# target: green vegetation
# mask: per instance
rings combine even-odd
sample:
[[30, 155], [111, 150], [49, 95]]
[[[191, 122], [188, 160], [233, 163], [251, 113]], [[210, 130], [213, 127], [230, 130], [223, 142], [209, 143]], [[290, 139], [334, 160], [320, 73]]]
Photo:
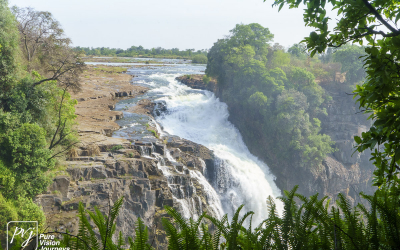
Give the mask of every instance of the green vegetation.
[[[208, 62], [206, 72], [207, 76], [216, 77], [224, 100], [235, 111], [245, 115], [241, 120], [246, 121], [248, 136], [254, 136], [254, 142], [261, 142], [260, 135], [272, 145], [270, 153], [289, 162], [299, 162], [304, 166], [318, 166], [327, 154], [334, 151], [330, 137], [319, 133], [320, 129], [320, 117], [327, 115], [322, 103], [330, 98], [316, 82], [314, 73], [316, 68], [323, 64], [318, 60], [313, 60], [310, 64], [305, 58], [304, 52], [298, 50], [287, 54], [277, 43], [273, 46], [268, 44], [274, 36], [268, 30], [257, 23], [247, 25], [236, 25], [228, 38], [218, 40], [211, 49], [208, 55]], [[335, 73], [322, 71], [330, 76]]]
[[[148, 239], [148, 231], [140, 217], [138, 219], [135, 230], [136, 236], [134, 241], [131, 237], [128, 238], [129, 248], [126, 247], [126, 242], [122, 235], [122, 231], [117, 234], [116, 229], [116, 219], [119, 211], [123, 203], [123, 197], [122, 197], [116, 201], [112, 207], [110, 207], [107, 215], [103, 215], [101, 211], [96, 207], [94, 208], [94, 212], [85, 209], [82, 202], [80, 202], [78, 210], [79, 224], [79, 233], [75, 237], [70, 235], [68, 231], [63, 234], [63, 238], [60, 242], [59, 247], [68, 247], [72, 250], [99, 250], [103, 249], [118, 250], [128, 249], [131, 250], [144, 250], [151, 249], [150, 245], [147, 243]], [[90, 224], [90, 220], [94, 222], [96, 229]], [[113, 240], [116, 235], [117, 241]], [[96, 237], [99, 233], [100, 238]]]
[[117, 73], [123, 73], [127, 71], [127, 68], [125, 67], [107, 67], [107, 68], [99, 66], [97, 66], [93, 68], [95, 71], [99, 71], [108, 73], [112, 74]]
[[[186, 219], [173, 208], [165, 206], [165, 210], [170, 217], [162, 218], [162, 223], [168, 238], [168, 249], [194, 250], [199, 249], [278, 249], [395, 249], [400, 249], [400, 230], [398, 226], [400, 222], [400, 207], [397, 199], [382, 190], [377, 190], [373, 196], [361, 195], [369, 204], [370, 210], [360, 204], [351, 209], [350, 202], [341, 194], [333, 207], [329, 208], [329, 201], [326, 196], [319, 200], [317, 194], [308, 198], [296, 193], [297, 186], [290, 191], [285, 191], [284, 196], [279, 198], [283, 202], [284, 208], [280, 217], [272, 197], [267, 200], [269, 208], [266, 212], [267, 217], [261, 224], [254, 227], [251, 222], [254, 212], [240, 213], [244, 205], [238, 207], [230, 222], [226, 214], [220, 219], [203, 213], [196, 221], [192, 218]], [[62, 246], [77, 250], [94, 249], [128, 249], [126, 243], [121, 233], [117, 234], [115, 226], [115, 221], [124, 199], [120, 198], [109, 211], [106, 217], [95, 207], [95, 212], [85, 211], [82, 202], [79, 206], [79, 214], [80, 224], [78, 237], [71, 238], [67, 233], [61, 242]], [[135, 241], [129, 237], [129, 249], [156, 249], [149, 243], [148, 230], [139, 217], [135, 230], [136, 234]], [[87, 214], [96, 225], [96, 230], [90, 225]], [[96, 237], [95, 231], [99, 231], [100, 239]], [[118, 241], [112, 241], [114, 237]]]
[[207, 56], [203, 54], [200, 54], [193, 56], [192, 61], [192, 63], [205, 64], [207, 63]]
[[111, 152], [115, 153], [117, 151], [124, 148], [122, 145], [115, 145], [110, 149], [110, 153]]
[[[160, 47], [148, 49], [146, 49], [142, 46], [132, 46], [125, 50], [121, 49], [104, 47], [98, 48], [80, 47], [78, 46], [73, 49], [76, 51], [84, 54], [88, 56], [106, 56], [129, 57], [136, 57], [159, 58], [186, 59], [195, 58], [195, 56], [203, 55], [203, 57], [198, 57], [196, 58], [204, 60], [207, 50], [199, 50], [195, 51], [194, 49], [179, 50], [178, 48], [166, 49]], [[197, 62], [200, 63], [207, 63], [205, 62]]]
[[154, 129], [146, 129], [149, 131], [157, 138], [159, 138], [158, 134], [157, 133]]
[[[45, 225], [45, 217], [43, 211], [31, 200], [38, 194], [43, 193], [51, 182], [52, 171], [58, 158], [64, 155], [77, 141], [75, 133], [71, 128], [75, 123], [75, 111], [74, 106], [77, 102], [70, 98], [69, 90], [79, 90], [78, 78], [83, 66], [79, 60], [78, 55], [69, 48], [69, 41], [58, 26], [58, 22], [53, 19], [50, 13], [39, 12], [32, 9], [26, 9], [12, 8], [16, 18], [7, 6], [7, 1], [0, 0], [0, 42], [1, 46], [0, 57], [1, 66], [0, 71], [0, 159], [0, 240], [4, 235], [4, 231], [8, 221], [15, 220], [24, 221], [38, 221], [41, 228]], [[63, 36], [63, 40], [58, 39]]]
[[204, 75], [202, 79], [203, 81], [206, 85], [210, 82], [211, 78], [209, 76], [205, 75]]

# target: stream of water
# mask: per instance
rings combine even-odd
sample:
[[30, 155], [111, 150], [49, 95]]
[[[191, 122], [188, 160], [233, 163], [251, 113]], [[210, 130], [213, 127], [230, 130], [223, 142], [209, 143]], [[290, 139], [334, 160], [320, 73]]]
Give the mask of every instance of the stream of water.
[[[223, 212], [231, 216], [239, 205], [245, 204], [245, 211], [254, 211], [253, 223], [259, 223], [266, 217], [267, 207], [266, 200], [269, 195], [275, 198], [282, 194], [274, 182], [274, 176], [270, 173], [267, 165], [250, 153], [243, 141], [239, 132], [228, 120], [229, 115], [227, 105], [216, 98], [214, 94], [208, 91], [192, 89], [174, 79], [178, 76], [188, 74], [203, 74], [206, 65], [178, 64], [159, 67], [151, 66], [143, 68], [132, 68], [127, 72], [135, 76], [133, 83], [146, 86], [151, 89], [143, 96], [119, 102], [116, 109], [122, 110], [136, 104], [140, 99], [147, 98], [159, 102], [163, 102], [166, 106], [166, 111], [162, 112], [156, 117], [156, 121], [152, 121], [143, 116], [137, 115], [125, 114], [125, 118], [118, 122], [124, 127], [116, 132], [114, 136], [135, 138], [135, 136], [141, 138], [145, 137], [151, 140], [152, 134], [139, 134], [145, 123], [156, 122], [162, 126], [161, 136], [175, 135], [203, 145], [214, 151], [217, 158], [214, 163], [215, 167], [212, 180], [208, 180], [219, 199], [217, 207], [222, 206]], [[281, 203], [277, 202], [278, 210], [281, 210]], [[191, 173], [195, 179], [199, 173]], [[187, 212], [187, 216], [194, 215]]]

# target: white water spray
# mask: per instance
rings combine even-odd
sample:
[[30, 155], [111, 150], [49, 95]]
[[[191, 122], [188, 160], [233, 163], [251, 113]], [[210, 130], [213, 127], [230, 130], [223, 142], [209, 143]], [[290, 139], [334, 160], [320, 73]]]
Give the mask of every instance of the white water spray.
[[[268, 196], [276, 197], [280, 195], [280, 191], [274, 183], [274, 176], [269, 173], [268, 166], [250, 153], [245, 145], [239, 132], [227, 119], [229, 115], [226, 104], [219, 101], [214, 94], [208, 91], [196, 91], [174, 80], [176, 75], [156, 74], [149, 77], [154, 79], [154, 91], [165, 95], [160, 99], [166, 102], [168, 112], [157, 118], [157, 120], [169, 134], [176, 135], [203, 145], [213, 150], [218, 158], [215, 163], [217, 180], [214, 186], [217, 190], [223, 203], [225, 212], [231, 213], [241, 204], [245, 204], [245, 209], [255, 211], [253, 222], [258, 223], [266, 217], [267, 207], [266, 200]], [[162, 85], [157, 86], [157, 81], [163, 81]], [[281, 204], [277, 202], [278, 210], [281, 210]], [[166, 80], [170, 84], [165, 84]]]

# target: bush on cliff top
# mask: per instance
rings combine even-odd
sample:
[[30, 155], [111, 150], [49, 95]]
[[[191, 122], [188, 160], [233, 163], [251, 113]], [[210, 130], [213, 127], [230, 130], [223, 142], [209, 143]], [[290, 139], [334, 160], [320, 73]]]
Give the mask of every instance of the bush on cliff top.
[[192, 63], [205, 64], [207, 63], [207, 57], [203, 54], [198, 54], [200, 55], [195, 55], [192, 59]]

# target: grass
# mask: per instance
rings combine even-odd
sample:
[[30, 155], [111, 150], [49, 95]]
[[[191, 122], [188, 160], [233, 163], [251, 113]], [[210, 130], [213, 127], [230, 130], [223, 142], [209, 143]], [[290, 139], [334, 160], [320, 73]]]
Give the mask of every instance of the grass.
[[99, 74], [100, 72], [104, 72], [113, 74], [116, 73], [122, 73], [127, 71], [127, 67], [120, 67], [116, 66], [110, 67], [99, 66], [95, 68], [92, 69], [94, 70]]
[[70, 174], [66, 171], [67, 167], [65, 165], [61, 165], [57, 164], [53, 169], [48, 172], [48, 173], [51, 178], [53, 178], [57, 176], [61, 176], [63, 175], [70, 176]]
[[110, 150], [110, 151], [115, 153], [116, 151], [125, 148], [121, 145], [117, 145], [113, 146]]
[[152, 129], [148, 129], [148, 131], [152, 132], [155, 137], [158, 138], [159, 138], [159, 137], [156, 131]]

